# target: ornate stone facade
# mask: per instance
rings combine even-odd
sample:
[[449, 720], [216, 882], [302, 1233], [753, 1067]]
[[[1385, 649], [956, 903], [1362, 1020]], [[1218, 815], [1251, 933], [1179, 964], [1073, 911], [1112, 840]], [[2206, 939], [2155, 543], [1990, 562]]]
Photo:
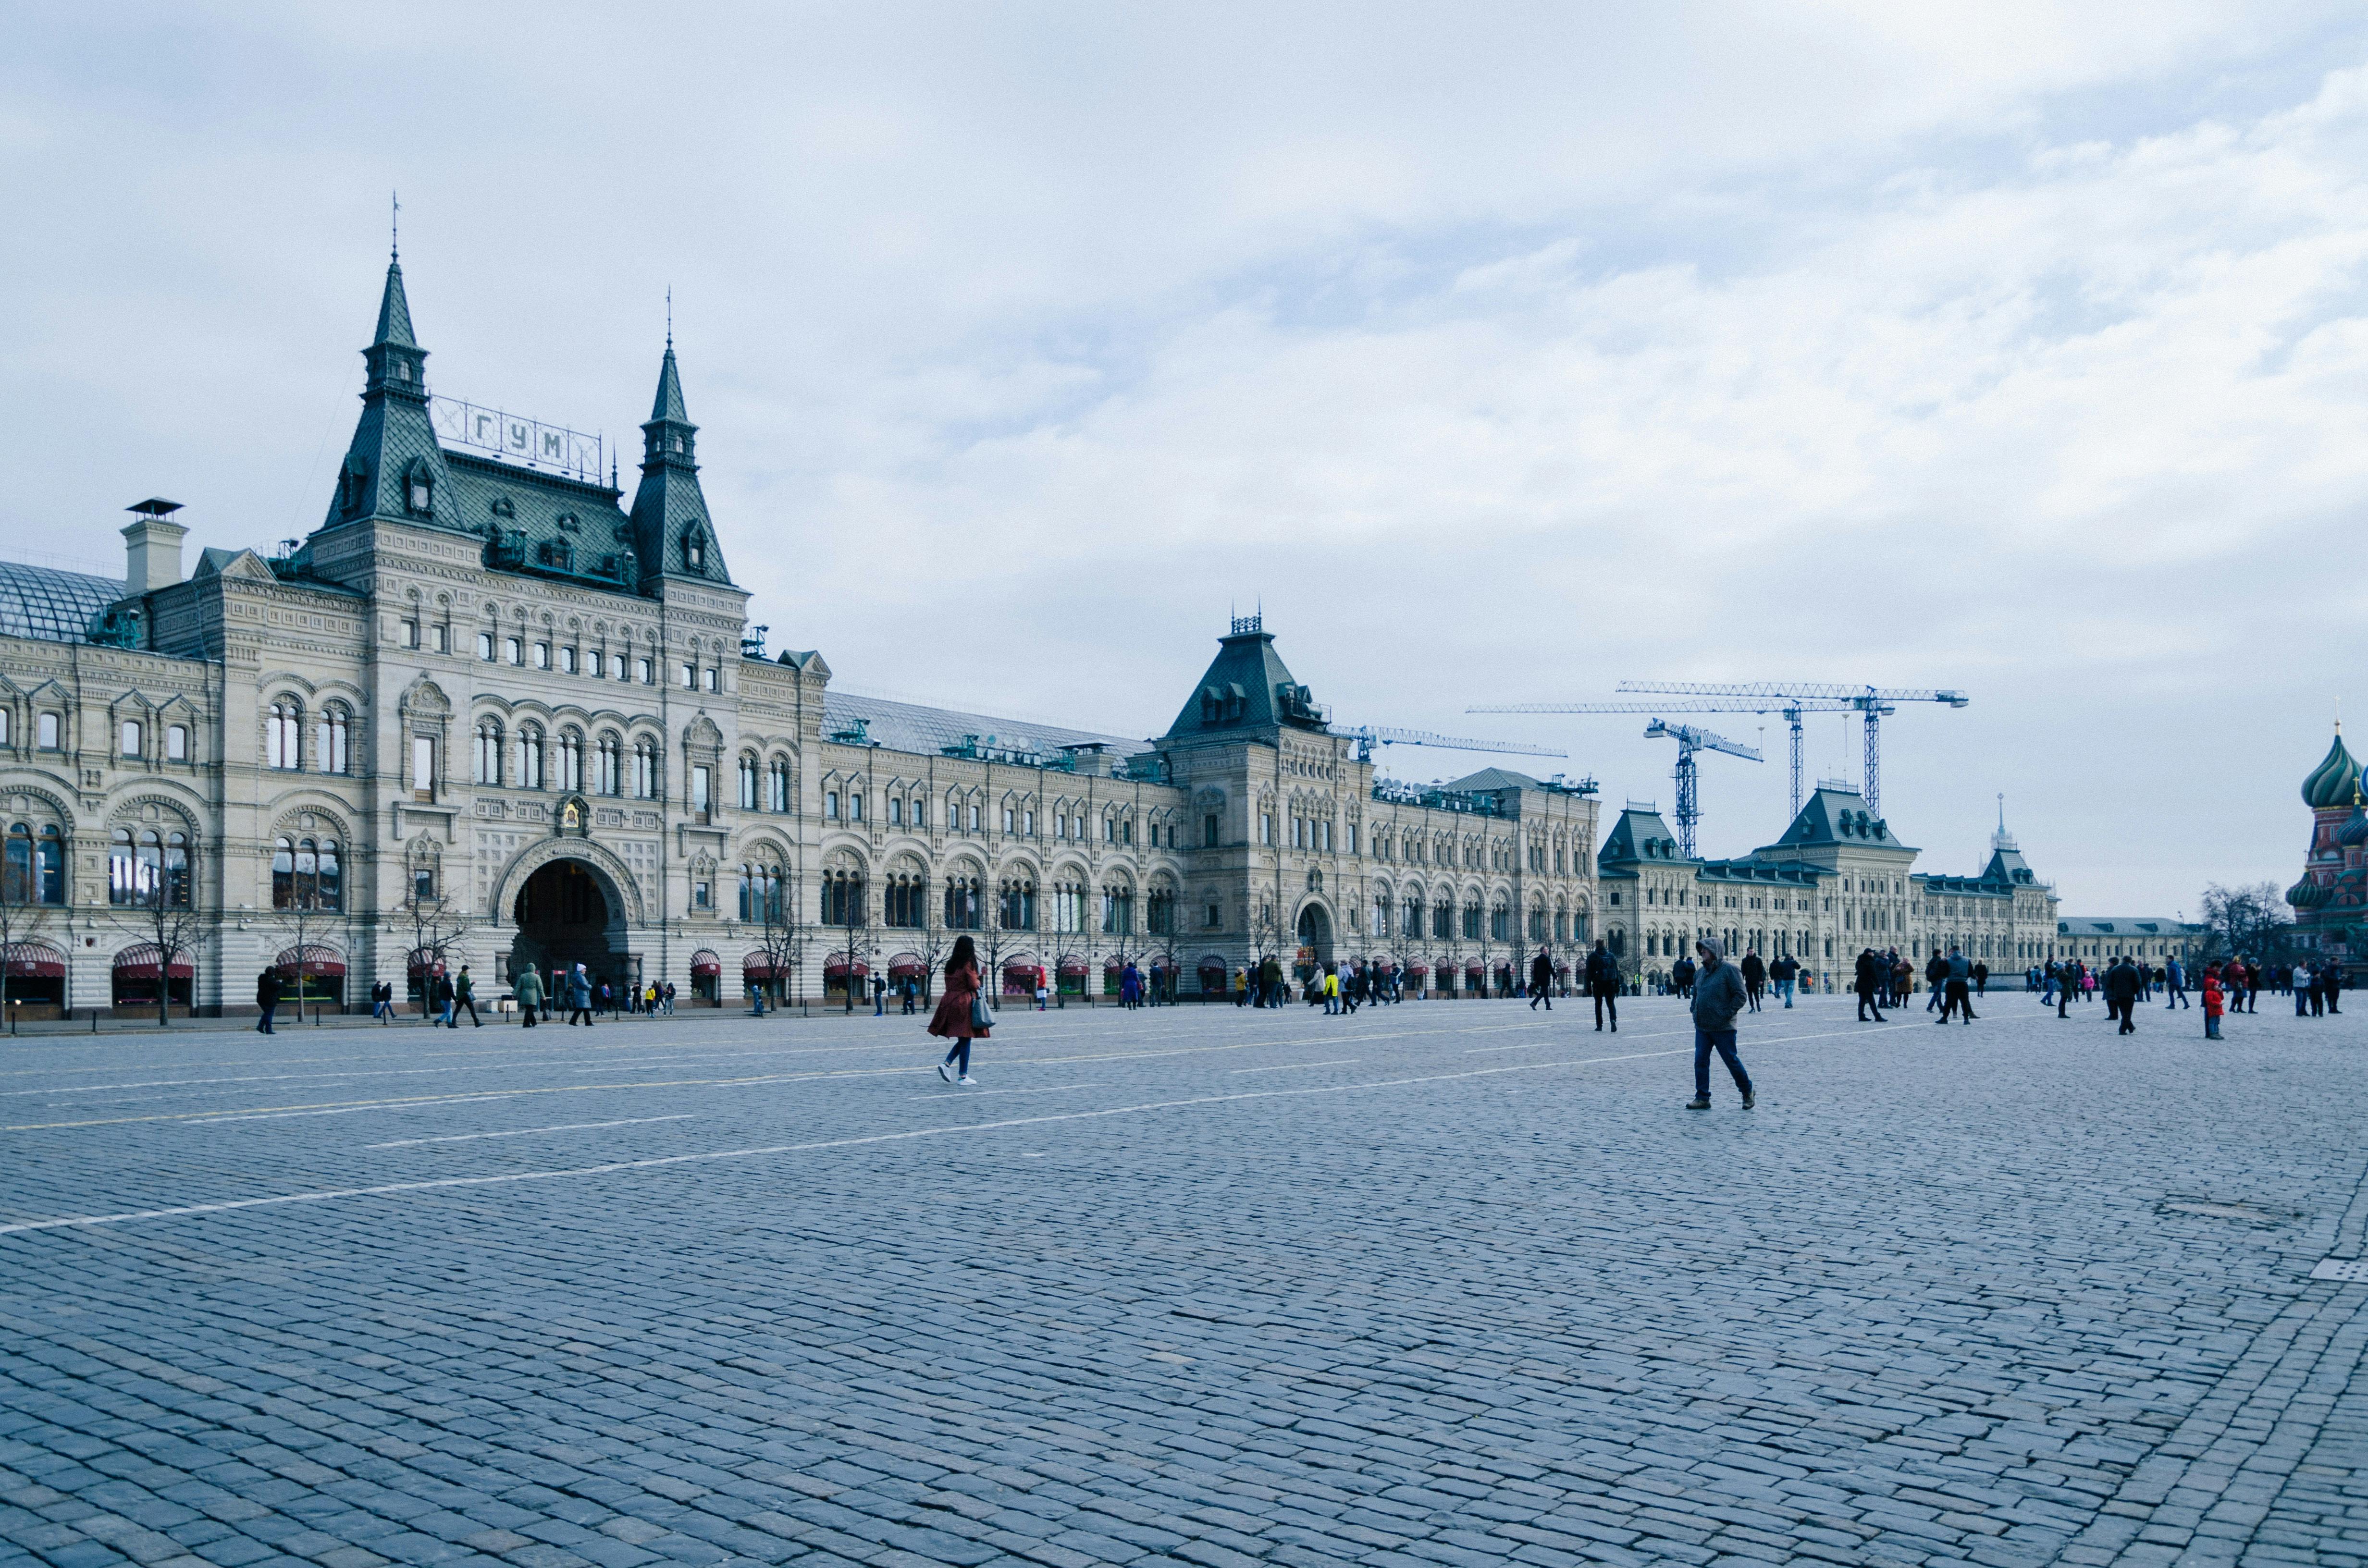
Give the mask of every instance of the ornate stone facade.
[[[1258, 621], [1236, 623], [1167, 734], [1146, 742], [834, 693], [827, 662], [811, 651], [767, 657], [705, 504], [673, 347], [667, 345], [633, 497], [599, 476], [482, 456], [439, 441], [399, 267], [389, 267], [357, 428], [321, 527], [281, 559], [210, 548], [185, 580], [171, 503], [144, 504], [123, 579], [0, 566], [0, 782], [12, 992], [38, 1006], [134, 1005], [163, 985], [204, 1011], [251, 1005], [256, 972], [272, 966], [358, 1009], [376, 982], [404, 991], [435, 960], [469, 965], [488, 995], [521, 963], [583, 962], [611, 980], [667, 979], [687, 997], [735, 998], [747, 982], [813, 997], [853, 972], [928, 967], [963, 929], [1015, 986], [1041, 972], [1094, 991], [1121, 959], [1161, 960], [1212, 987], [1257, 957], [1382, 959], [1462, 990], [1548, 946], [1565, 965], [1595, 930], [1597, 807], [1590, 790], [1493, 769], [1425, 791], [1390, 784], [1294, 680]], [[160, 906], [188, 909], [187, 950], [146, 960]]]

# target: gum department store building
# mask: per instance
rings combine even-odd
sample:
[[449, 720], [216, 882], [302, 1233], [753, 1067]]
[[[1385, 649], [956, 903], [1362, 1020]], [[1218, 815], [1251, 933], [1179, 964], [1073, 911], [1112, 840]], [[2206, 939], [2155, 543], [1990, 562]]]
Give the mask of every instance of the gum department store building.
[[398, 266], [389, 266], [358, 422], [321, 527], [282, 558], [207, 548], [186, 576], [172, 503], [135, 506], [125, 580], [0, 562], [0, 895], [10, 994], [27, 1013], [154, 1006], [158, 985], [200, 1012], [251, 1006], [256, 972], [272, 966], [330, 1005], [360, 1009], [380, 982], [404, 996], [435, 962], [470, 965], [489, 995], [520, 965], [583, 963], [613, 982], [670, 980], [686, 1001], [841, 994], [849, 978], [928, 969], [966, 931], [1008, 985], [1100, 991], [1122, 960], [1167, 964], [1188, 994], [1271, 952], [1289, 963], [1354, 957], [1403, 966], [1414, 989], [1460, 993], [1505, 984], [1543, 945], [1566, 967], [1600, 934], [1638, 975], [1659, 974], [1695, 934], [1717, 933], [1845, 981], [1858, 948], [1962, 943], [2000, 970], [2054, 955], [2071, 930], [2004, 833], [1979, 877], [1930, 877], [1847, 786], [1823, 784], [1778, 842], [1736, 860], [1685, 860], [1650, 807], [1620, 812], [1599, 852], [1595, 788], [1492, 769], [1425, 790], [1387, 781], [1289, 672], [1258, 619], [1236, 621], [1167, 733], [1148, 742], [834, 692], [819, 653], [765, 654], [711, 520], [670, 342], [631, 500], [561, 433], [430, 397]]

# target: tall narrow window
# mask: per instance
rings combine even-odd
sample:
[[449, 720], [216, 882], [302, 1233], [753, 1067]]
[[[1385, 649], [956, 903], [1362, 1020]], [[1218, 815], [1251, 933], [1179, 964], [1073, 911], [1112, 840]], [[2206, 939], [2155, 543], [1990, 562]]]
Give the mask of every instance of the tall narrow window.
[[787, 813], [790, 810], [790, 774], [787, 762], [776, 759], [768, 769], [768, 809], [776, 813]]
[[40, 750], [53, 751], [61, 748], [61, 716], [53, 712], [42, 712], [37, 718], [37, 744]]
[[[186, 725], [168, 725], [165, 732], [165, 756], [168, 761], [184, 762], [189, 759], [188, 729]], [[0, 731], [5, 731], [5, 710], [0, 710]]]
[[545, 783], [545, 745], [543, 733], [535, 725], [523, 726], [519, 733], [517, 782], [521, 789], [541, 790]]
[[121, 756], [128, 757], [140, 757], [142, 754], [143, 729], [142, 723], [136, 721], [123, 721], [120, 727], [120, 751]]
[[743, 756], [738, 761], [737, 771], [739, 810], [755, 811], [758, 806], [758, 767], [755, 756]]
[[324, 707], [315, 727], [315, 758], [317, 768], [324, 773], [344, 774], [349, 771], [348, 751], [350, 729], [350, 714], [341, 704], [330, 704]]
[[655, 742], [644, 739], [636, 744], [633, 763], [632, 794], [637, 798], [655, 799], [658, 791], [657, 751]]
[[271, 704], [267, 716], [267, 762], [274, 769], [293, 769], [301, 767], [301, 710], [292, 700], [284, 699]]
[[568, 791], [580, 791], [583, 788], [583, 745], [581, 734], [571, 729], [561, 733], [558, 741], [558, 765], [557, 788]]
[[431, 801], [434, 796], [436, 764], [436, 743], [430, 735], [415, 735], [412, 742], [411, 781], [416, 799]]
[[484, 785], [500, 785], [503, 778], [501, 751], [503, 741], [502, 730], [497, 722], [488, 719], [480, 721], [475, 728], [472, 775], [473, 782]]
[[614, 733], [604, 733], [598, 740], [595, 787], [598, 793], [613, 796], [620, 792], [621, 748], [620, 739]]
[[690, 784], [691, 791], [690, 808], [698, 820], [703, 822], [710, 820], [712, 812], [711, 789], [712, 785], [712, 769], [704, 765], [695, 765], [691, 769]]

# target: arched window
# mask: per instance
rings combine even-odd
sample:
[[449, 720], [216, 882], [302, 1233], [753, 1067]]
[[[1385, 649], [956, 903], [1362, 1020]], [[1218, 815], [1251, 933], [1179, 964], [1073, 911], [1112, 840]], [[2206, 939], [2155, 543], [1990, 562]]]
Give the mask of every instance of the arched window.
[[273, 883], [273, 907], [277, 909], [337, 911], [342, 908], [342, 879], [338, 843], [333, 839], [317, 840], [309, 836], [292, 840], [283, 836], [275, 841], [272, 867]]
[[118, 907], [135, 906], [145, 902], [142, 888], [142, 868], [138, 859], [131, 832], [120, 827], [111, 834], [108, 864], [108, 892], [110, 904]]
[[544, 736], [539, 728], [531, 724], [521, 726], [518, 741], [517, 782], [520, 788], [534, 790], [543, 789], [545, 781], [545, 756]]
[[598, 737], [594, 787], [598, 793], [613, 796], [619, 794], [621, 787], [621, 742], [613, 733], [607, 733]]
[[[692, 572], [703, 571], [705, 545], [702, 531], [695, 524], [687, 529], [683, 538], [683, 551], [686, 567]], [[680, 449], [678, 437], [677, 450]]]
[[774, 868], [759, 865], [745, 865], [741, 868], [739, 895], [740, 920], [747, 923], [780, 925], [784, 919], [784, 880], [781, 873]]
[[1016, 879], [1001, 883], [998, 895], [998, 925], [1006, 930], [1032, 930], [1038, 928], [1037, 889], [1032, 881], [1025, 879]]
[[557, 751], [557, 788], [568, 791], [580, 791], [583, 788], [583, 741], [580, 733], [569, 728], [559, 734]]
[[503, 734], [499, 722], [491, 719], [480, 720], [475, 728], [472, 758], [472, 775], [474, 782], [484, 785], [499, 785], [503, 777], [502, 751]]
[[[433, 476], [423, 467], [415, 467], [406, 478], [405, 498], [408, 510], [415, 515], [428, 516], [433, 510]], [[407, 380], [407, 362], [398, 362]]]
[[632, 764], [632, 793], [636, 799], [656, 799], [659, 787], [658, 763], [659, 756], [656, 743], [643, 737], [635, 744]]
[[191, 894], [191, 866], [190, 846], [188, 835], [178, 831], [165, 835], [162, 868], [164, 898], [170, 907], [188, 908]]
[[944, 892], [944, 924], [947, 928], [956, 930], [977, 930], [981, 928], [982, 912], [981, 884], [977, 877], [956, 877], [949, 879]]
[[918, 875], [898, 874], [891, 877], [885, 888], [883, 922], [888, 927], [918, 928], [926, 924], [927, 879]]
[[827, 874], [824, 881], [822, 922], [825, 926], [857, 926], [864, 924], [864, 879], [860, 871], [838, 869]]
[[125, 720], [120, 724], [120, 755], [126, 757], [136, 758], [143, 756], [143, 725], [137, 720]]
[[341, 704], [327, 704], [322, 709], [315, 726], [315, 764], [321, 772], [344, 775], [349, 771], [349, 744], [350, 715]]
[[1171, 935], [1175, 931], [1174, 915], [1175, 893], [1171, 889], [1153, 889], [1146, 900], [1146, 930], [1153, 935]]
[[768, 772], [768, 793], [767, 809], [777, 813], [788, 813], [791, 809], [791, 777], [789, 765], [786, 760], [777, 758], [771, 763]]
[[271, 869], [272, 877], [272, 907], [276, 909], [291, 909], [297, 907], [296, 893], [294, 844], [289, 837], [279, 837], [275, 841]]
[[276, 769], [293, 769], [301, 767], [301, 741], [302, 710], [292, 699], [283, 699], [271, 704], [267, 716], [267, 766]]
[[1100, 899], [1100, 928], [1105, 934], [1121, 935], [1133, 934], [1134, 896], [1132, 888], [1114, 884], [1104, 887]]
[[1053, 931], [1062, 934], [1082, 933], [1086, 927], [1086, 889], [1081, 885], [1064, 882], [1057, 884], [1052, 889], [1053, 915]]
[[740, 757], [737, 769], [739, 806], [741, 810], [753, 812], [758, 809], [758, 763], [753, 756], [745, 755]]

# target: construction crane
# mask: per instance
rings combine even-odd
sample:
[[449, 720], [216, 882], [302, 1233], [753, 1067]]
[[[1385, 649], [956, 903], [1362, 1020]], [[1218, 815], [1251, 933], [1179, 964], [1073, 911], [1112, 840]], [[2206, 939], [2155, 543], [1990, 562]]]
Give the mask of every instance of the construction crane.
[[1702, 750], [1713, 750], [1757, 762], [1762, 760], [1760, 751], [1708, 732], [1680, 724], [1673, 726], [1656, 717], [1644, 733], [1645, 738], [1675, 738], [1680, 750], [1675, 772], [1676, 807], [1674, 813], [1681, 858], [1691, 859], [1696, 853], [1696, 826], [1699, 820], [1696, 755]]
[[1622, 681], [1617, 689], [1625, 692], [1660, 692], [1695, 698], [1685, 701], [1608, 703], [1540, 703], [1474, 705], [1467, 712], [1580, 713], [1776, 713], [1785, 720], [1790, 728], [1791, 814], [1797, 818], [1804, 799], [1804, 715], [1814, 712], [1860, 712], [1864, 720], [1865, 797], [1871, 812], [1880, 816], [1879, 722], [1903, 701], [1938, 701], [1963, 708], [1971, 699], [1959, 691], [1912, 691], [1867, 687], [1788, 686], [1779, 683], [1756, 686]]
[[1515, 743], [1459, 738], [1433, 733], [1382, 726], [1334, 727], [1333, 733], [1356, 741], [1359, 746], [1357, 761], [1371, 762], [1374, 745], [1412, 744], [1473, 752], [1497, 753], [1562, 758], [1568, 755], [1564, 751]]
[[1904, 702], [1936, 702], [1961, 709], [1971, 702], [1966, 693], [1952, 689], [1885, 688], [1824, 683], [1663, 683], [1622, 681], [1618, 691], [1716, 699], [1768, 702], [1772, 706], [1745, 710], [1780, 712], [1791, 726], [1793, 812], [1796, 817], [1802, 804], [1803, 714], [1808, 711], [1854, 710], [1861, 714], [1863, 733], [1863, 796], [1872, 813], [1880, 819], [1880, 720]]

